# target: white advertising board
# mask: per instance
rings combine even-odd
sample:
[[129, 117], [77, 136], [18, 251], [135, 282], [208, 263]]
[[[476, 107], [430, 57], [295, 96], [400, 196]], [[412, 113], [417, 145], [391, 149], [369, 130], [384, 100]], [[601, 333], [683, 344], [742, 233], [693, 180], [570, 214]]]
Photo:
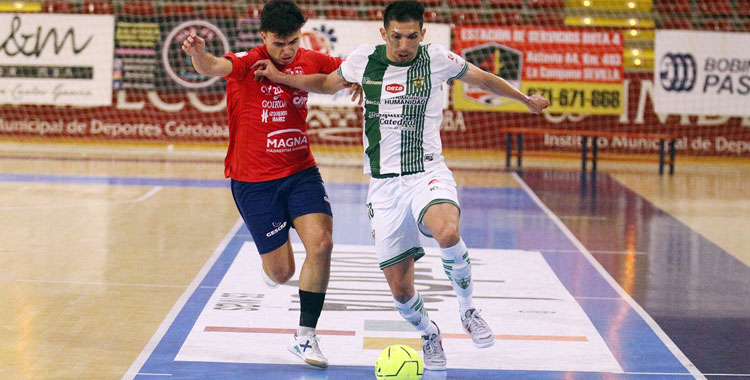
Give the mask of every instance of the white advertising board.
[[77, 106], [109, 106], [112, 102], [112, 77], [114, 38], [114, 15], [26, 14], [0, 13], [0, 104], [72, 105]]
[[666, 30], [658, 30], [656, 34], [654, 64], [654, 108], [656, 113], [663, 114], [716, 115], [729, 116], [750, 116], [750, 33], [736, 33]]

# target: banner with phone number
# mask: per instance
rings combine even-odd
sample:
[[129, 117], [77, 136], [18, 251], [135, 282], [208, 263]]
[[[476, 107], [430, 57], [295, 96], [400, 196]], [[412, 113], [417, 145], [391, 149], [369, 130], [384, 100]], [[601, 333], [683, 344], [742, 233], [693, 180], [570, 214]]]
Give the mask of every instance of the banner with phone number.
[[[621, 31], [599, 31], [576, 29], [560, 29], [525, 27], [457, 26], [453, 50], [463, 56], [467, 61], [488, 72], [503, 78], [527, 94], [541, 94], [551, 102], [549, 112], [608, 115], [621, 114], [623, 107], [623, 40]], [[454, 109], [463, 110], [526, 112], [526, 105], [496, 95], [484, 89], [459, 81], [454, 84]]]

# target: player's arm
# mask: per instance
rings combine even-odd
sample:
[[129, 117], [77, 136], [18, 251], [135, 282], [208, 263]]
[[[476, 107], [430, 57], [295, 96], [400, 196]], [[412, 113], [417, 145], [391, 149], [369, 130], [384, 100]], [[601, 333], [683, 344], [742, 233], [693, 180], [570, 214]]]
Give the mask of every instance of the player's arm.
[[225, 76], [231, 73], [233, 67], [231, 61], [222, 57], [221, 59], [205, 51], [205, 40], [193, 33], [191, 33], [185, 40], [181, 49], [191, 56], [191, 60], [194, 67], [198, 73], [209, 76]]
[[291, 75], [282, 73], [273, 65], [271, 61], [267, 59], [258, 61], [252, 67], [256, 69], [254, 74], [256, 78], [263, 77], [271, 81], [299, 89], [309, 92], [325, 94], [333, 94], [342, 89], [349, 87], [350, 85], [336, 70], [328, 74], [323, 74]]
[[467, 63], [469, 67], [466, 74], [460, 80], [472, 85], [474, 85], [501, 96], [510, 98], [525, 104], [533, 114], [538, 114], [545, 108], [549, 106], [549, 102], [541, 95], [537, 95], [527, 96], [504, 79], [486, 72], [480, 69], [471, 63]]

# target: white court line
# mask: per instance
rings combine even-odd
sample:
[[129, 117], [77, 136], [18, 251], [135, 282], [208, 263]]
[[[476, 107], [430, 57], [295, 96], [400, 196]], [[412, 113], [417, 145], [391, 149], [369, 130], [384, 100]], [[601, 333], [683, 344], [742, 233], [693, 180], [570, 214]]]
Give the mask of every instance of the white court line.
[[179, 313], [192, 295], [206, 276], [209, 271], [220, 256], [238, 230], [243, 226], [243, 222], [240, 217], [215, 250], [212, 255], [197, 274], [170, 311], [147, 344], [131, 366], [121, 379], [124, 380], [133, 380], [138, 373], [138, 370], [143, 366], [176, 318]]
[[524, 190], [532, 199], [551, 219], [569, 239], [581, 252], [598, 272], [643, 319], [673, 354], [694, 377], [705, 380], [706, 378], [684, 354], [669, 337], [658, 325], [648, 313], [625, 291], [593, 256], [588, 250], [562, 222], [538, 197], [516, 172], [512, 172], [512, 175]]
[[[628, 255], [632, 254], [637, 255], [646, 255], [648, 252], [640, 251], [629, 252], [627, 251], [621, 251], [599, 250], [591, 250], [590, 253], [595, 254], [605, 254], [617, 255], [619, 254], [624, 255]], [[579, 253], [579, 250], [568, 250], [564, 249], [560, 250], [556, 249], [535, 249], [538, 251], [545, 253]]]
[[[133, 199], [117, 201], [89, 202], [85, 203], [61, 205], [49, 205], [27, 206], [14, 206], [0, 207], [0, 210], [20, 210], [43, 209], [57, 209], [100, 206], [106, 206], [120, 204], [138, 203], [146, 200], [154, 195], [161, 190], [164, 186], [156, 186], [145, 194], [137, 198]], [[98, 183], [93, 185], [99, 185]]]
[[140, 373], [137, 375], [144, 376], [154, 376], [169, 377], [173, 376], [172, 374], [168, 374], [152, 373]]
[[158, 192], [164, 187], [161, 186], [157, 186], [142, 196], [133, 201], [136, 202], [141, 202], [149, 198]]

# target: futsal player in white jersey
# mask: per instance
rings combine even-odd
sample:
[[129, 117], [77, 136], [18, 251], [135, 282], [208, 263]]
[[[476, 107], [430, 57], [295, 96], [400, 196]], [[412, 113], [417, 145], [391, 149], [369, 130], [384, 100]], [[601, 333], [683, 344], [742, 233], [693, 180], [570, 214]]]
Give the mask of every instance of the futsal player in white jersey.
[[494, 334], [473, 304], [471, 270], [468, 250], [459, 233], [459, 206], [454, 178], [444, 162], [439, 129], [442, 121], [443, 97], [442, 84], [457, 79], [526, 104], [532, 113], [539, 113], [550, 104], [540, 95], [527, 96], [501, 78], [485, 72], [437, 44], [421, 45], [425, 32], [423, 25], [424, 6], [418, 1], [396, 1], [387, 6], [384, 15], [384, 28], [379, 29], [386, 45], [362, 45], [350, 54], [336, 72], [330, 74], [296, 75], [281, 74], [270, 62], [257, 62], [256, 76], [311, 92], [334, 93], [348, 83], [360, 83], [365, 93], [363, 145], [364, 149], [365, 173], [371, 176], [368, 194], [368, 210], [374, 235], [377, 256], [401, 316], [417, 328], [421, 334], [425, 369], [446, 370], [446, 360], [440, 330], [424, 308], [423, 300], [414, 285], [414, 262], [425, 254], [419, 242], [419, 233], [435, 238], [440, 247], [444, 267], [458, 300], [462, 325], [478, 348], [494, 345]]

